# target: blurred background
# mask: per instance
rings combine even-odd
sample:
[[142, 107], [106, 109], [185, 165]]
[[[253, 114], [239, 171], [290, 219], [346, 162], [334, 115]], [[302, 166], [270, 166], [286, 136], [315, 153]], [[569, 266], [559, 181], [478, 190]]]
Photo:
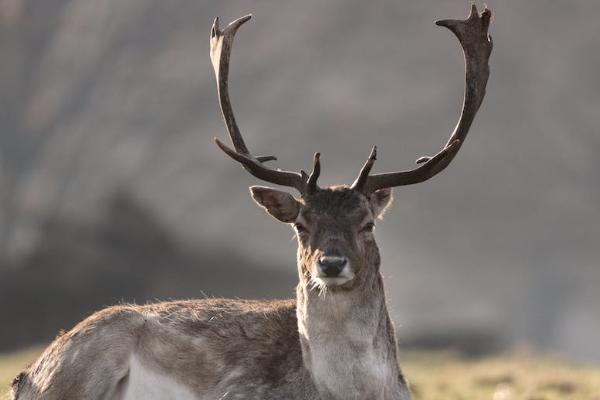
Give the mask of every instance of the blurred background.
[[[464, 80], [463, 55], [454, 36], [433, 24], [434, 19], [466, 17], [471, 2], [460, 0], [416, 1], [305, 0], [301, 1], [103, 0], [0, 0], [0, 352], [43, 344], [96, 309], [120, 302], [212, 297], [291, 298], [296, 280], [293, 231], [265, 215], [249, 198], [247, 187], [258, 182], [213, 146], [213, 136], [225, 137], [208, 52], [210, 27], [217, 14], [225, 23], [252, 11], [254, 19], [240, 30], [233, 53], [230, 87], [235, 114], [252, 152], [278, 155], [276, 166], [288, 169], [310, 168], [313, 151], [322, 152], [322, 184], [351, 183], [373, 144], [380, 146], [376, 172], [413, 168], [416, 157], [437, 152], [449, 137], [460, 112]], [[495, 15], [491, 30], [495, 42], [488, 93], [461, 153], [445, 172], [425, 184], [395, 189], [395, 204], [377, 230], [392, 317], [396, 320], [401, 347], [452, 347], [472, 356], [524, 346], [584, 362], [600, 362], [600, 97], [600, 1], [580, 0], [566, 2], [488, 0]]]

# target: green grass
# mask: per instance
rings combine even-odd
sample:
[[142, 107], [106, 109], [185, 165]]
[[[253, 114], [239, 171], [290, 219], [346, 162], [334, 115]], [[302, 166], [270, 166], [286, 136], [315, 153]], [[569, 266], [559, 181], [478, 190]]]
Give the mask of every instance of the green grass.
[[[600, 400], [600, 368], [585, 367], [567, 363], [552, 358], [536, 356], [525, 353], [515, 353], [497, 357], [474, 360], [466, 360], [448, 353], [413, 352], [402, 355], [402, 363], [405, 374], [410, 381], [414, 400], [586, 400]], [[0, 394], [8, 392], [11, 379], [40, 353], [39, 347], [24, 351], [0, 355]]]

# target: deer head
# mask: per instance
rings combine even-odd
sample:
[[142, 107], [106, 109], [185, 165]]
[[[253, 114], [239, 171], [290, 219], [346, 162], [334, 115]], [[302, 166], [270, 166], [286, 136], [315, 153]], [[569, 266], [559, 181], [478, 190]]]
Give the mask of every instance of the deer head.
[[380, 217], [392, 201], [392, 187], [415, 184], [430, 179], [446, 168], [454, 158], [464, 141], [477, 111], [482, 103], [489, 74], [488, 60], [492, 49], [492, 41], [488, 33], [491, 12], [486, 8], [480, 15], [473, 4], [470, 16], [465, 20], [442, 20], [435, 23], [449, 29], [456, 35], [464, 51], [466, 67], [466, 81], [463, 108], [456, 128], [443, 148], [433, 156], [420, 157], [416, 162], [418, 166], [411, 170], [370, 175], [378, 151], [375, 146], [352, 185], [319, 188], [317, 181], [321, 170], [319, 153], [314, 154], [312, 173], [287, 171], [266, 167], [265, 162], [277, 159], [273, 156], [253, 156], [249, 151], [236, 124], [228, 93], [228, 75], [231, 50], [234, 37], [239, 27], [250, 19], [250, 15], [240, 18], [220, 31], [218, 18], [212, 26], [210, 54], [216, 77], [221, 109], [234, 149], [215, 138], [217, 146], [255, 177], [274, 184], [295, 188], [300, 194], [299, 199], [286, 192], [262, 186], [250, 187], [252, 198], [271, 215], [277, 219], [294, 227], [298, 241], [298, 260], [301, 281], [306, 284], [311, 283], [323, 290], [349, 290], [367, 281], [367, 277], [377, 276], [380, 262], [378, 249], [374, 237], [375, 220]]

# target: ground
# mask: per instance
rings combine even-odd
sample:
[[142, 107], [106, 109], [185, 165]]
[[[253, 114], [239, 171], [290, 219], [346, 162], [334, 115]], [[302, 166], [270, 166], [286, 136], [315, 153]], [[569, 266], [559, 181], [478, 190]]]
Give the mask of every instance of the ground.
[[516, 352], [506, 355], [475, 360], [466, 360], [448, 353], [411, 353], [404, 357], [404, 368], [416, 400], [481, 400], [485, 399], [496, 400], [557, 400], [561, 399], [578, 400], [600, 400], [600, 368], [577, 366], [548, 357], [536, 356], [526, 352]]
[[[464, 359], [447, 352], [411, 352], [402, 356], [402, 364], [406, 375], [411, 382], [414, 400], [562, 400], [600, 400], [600, 367], [587, 367], [566, 363], [553, 358], [536, 356], [525, 352], [517, 352], [501, 356], [474, 360]], [[0, 355], [0, 394], [8, 391], [10, 382], [17, 373], [37, 356], [39, 348], [8, 354]]]

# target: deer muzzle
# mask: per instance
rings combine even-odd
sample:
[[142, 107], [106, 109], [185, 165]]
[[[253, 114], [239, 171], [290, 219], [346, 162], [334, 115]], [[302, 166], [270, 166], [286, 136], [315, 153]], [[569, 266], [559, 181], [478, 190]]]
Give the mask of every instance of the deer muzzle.
[[338, 277], [347, 266], [348, 262], [347, 257], [333, 256], [321, 256], [317, 262], [317, 267], [318, 273], [320, 277]]

